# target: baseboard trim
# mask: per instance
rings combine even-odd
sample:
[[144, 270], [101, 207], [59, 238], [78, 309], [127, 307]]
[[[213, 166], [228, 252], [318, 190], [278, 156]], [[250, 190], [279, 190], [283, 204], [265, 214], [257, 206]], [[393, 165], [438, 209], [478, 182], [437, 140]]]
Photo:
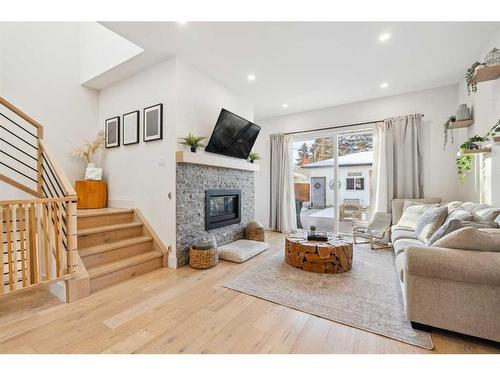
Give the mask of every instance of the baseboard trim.
[[168, 267], [171, 268], [176, 269], [177, 267], [177, 260], [176, 256], [170, 255], [168, 257]]

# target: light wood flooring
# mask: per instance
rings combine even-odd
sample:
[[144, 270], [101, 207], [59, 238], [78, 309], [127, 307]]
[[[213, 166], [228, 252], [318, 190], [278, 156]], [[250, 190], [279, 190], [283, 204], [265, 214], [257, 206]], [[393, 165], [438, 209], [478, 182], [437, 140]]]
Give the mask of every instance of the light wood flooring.
[[[500, 345], [483, 340], [437, 330], [431, 334], [436, 349], [430, 351], [310, 315], [225, 288], [222, 284], [253, 263], [255, 259], [240, 265], [224, 262], [209, 270], [199, 271], [184, 267], [176, 270], [163, 268], [99, 291], [87, 298], [71, 304], [62, 303], [45, 290], [28, 291], [11, 298], [0, 299], [0, 353], [425, 353], [500, 353]], [[272, 249], [258, 256], [262, 259], [282, 250], [284, 238], [282, 234], [268, 233], [267, 237]]]

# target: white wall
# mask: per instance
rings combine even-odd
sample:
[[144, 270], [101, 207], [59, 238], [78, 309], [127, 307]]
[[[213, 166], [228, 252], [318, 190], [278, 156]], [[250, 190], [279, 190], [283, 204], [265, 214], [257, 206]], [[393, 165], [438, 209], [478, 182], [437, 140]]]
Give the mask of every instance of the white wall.
[[[139, 144], [107, 149], [103, 156], [102, 164], [108, 181], [110, 203], [114, 206], [132, 206], [140, 209], [166, 245], [172, 247], [172, 255], [169, 259], [169, 264], [176, 264], [175, 257], [175, 209], [175, 150], [184, 148], [178, 142], [178, 137], [186, 135], [189, 131], [198, 135], [210, 136], [222, 106], [252, 121], [253, 117], [253, 105], [179, 59], [173, 58], [166, 61], [102, 90], [99, 99], [99, 125], [103, 126], [105, 119], [159, 103], [164, 104], [164, 140], [145, 143], [141, 140]], [[170, 192], [172, 198], [167, 198]]]
[[[207, 143], [222, 108], [226, 109], [250, 121], [254, 120], [254, 108], [252, 103], [248, 100], [236, 94], [220, 84], [208, 76], [200, 72], [181, 59], [177, 59], [177, 88], [178, 110], [178, 118], [177, 137], [183, 137], [189, 132], [198, 135], [208, 137], [204, 144]], [[179, 150], [185, 149], [183, 145], [178, 145]]]
[[95, 22], [83, 22], [79, 24], [80, 26], [80, 38], [79, 42], [80, 48], [80, 81], [82, 84], [133, 57], [141, 53], [143, 49], [119, 35], [99, 24]]
[[[105, 119], [138, 110], [140, 111], [140, 143], [108, 149], [103, 153], [102, 163], [105, 178], [108, 182], [110, 206], [136, 207], [141, 210], [166, 245], [173, 245], [175, 237], [175, 171], [176, 93], [176, 59], [170, 59], [100, 91], [99, 102], [99, 124], [103, 129]], [[163, 140], [143, 142], [143, 108], [159, 103], [163, 103]], [[173, 198], [167, 197], [170, 192]]]
[[[0, 59], [2, 66], [0, 70], [0, 95], [34, 118], [44, 126], [45, 140], [71, 181], [82, 177], [84, 166], [81, 162], [72, 158], [69, 153], [72, 144], [80, 143], [84, 138], [93, 138], [97, 130], [98, 93], [79, 84], [80, 71], [79, 50], [79, 23], [18, 23], [2, 23]], [[0, 183], [0, 194], [3, 198], [7, 195], [5, 184]]]
[[257, 122], [263, 128], [253, 149], [263, 156], [263, 160], [259, 161], [262, 170], [256, 176], [256, 219], [267, 226], [268, 222], [270, 181], [269, 158], [269, 135], [273, 133], [312, 129], [320, 127], [336, 126], [368, 121], [379, 120], [389, 117], [414, 113], [424, 113], [424, 194], [428, 197], [436, 196], [448, 200], [456, 199], [458, 192], [458, 185], [455, 164], [456, 149], [448, 146], [445, 151], [442, 146], [443, 138], [442, 125], [446, 119], [456, 111], [457, 105], [458, 85], [449, 86], [388, 97], [322, 109], [266, 119]]
[[[465, 80], [461, 80], [459, 92], [459, 103], [466, 103], [473, 111], [474, 124], [470, 128], [458, 131], [458, 136], [456, 138], [456, 148], [468, 138], [476, 134], [484, 136], [489, 130], [500, 118], [500, 79], [484, 82], [478, 84], [476, 93], [467, 94]], [[493, 153], [484, 157], [484, 176], [486, 180], [482, 182], [481, 163], [481, 157], [475, 157], [474, 169], [472, 173], [468, 175], [464, 184], [459, 187], [459, 198], [464, 201], [480, 201], [496, 205], [500, 205], [500, 147], [498, 144], [493, 147]], [[500, 30], [492, 38], [488, 44], [484, 47], [482, 53], [477, 57], [477, 61], [483, 62], [486, 55], [493, 47], [500, 48]]]

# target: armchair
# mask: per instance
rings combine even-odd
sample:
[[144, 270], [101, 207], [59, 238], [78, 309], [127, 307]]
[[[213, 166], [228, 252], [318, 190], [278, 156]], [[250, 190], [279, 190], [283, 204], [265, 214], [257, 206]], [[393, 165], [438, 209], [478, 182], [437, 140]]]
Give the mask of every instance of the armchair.
[[[389, 232], [392, 220], [392, 215], [389, 213], [382, 213], [379, 212], [375, 213], [371, 222], [363, 221], [355, 221], [353, 227], [353, 240], [354, 244], [359, 243], [369, 243], [372, 250], [377, 246], [380, 249], [389, 247], [389, 240], [390, 236]], [[357, 242], [358, 237], [369, 240], [362, 242]]]

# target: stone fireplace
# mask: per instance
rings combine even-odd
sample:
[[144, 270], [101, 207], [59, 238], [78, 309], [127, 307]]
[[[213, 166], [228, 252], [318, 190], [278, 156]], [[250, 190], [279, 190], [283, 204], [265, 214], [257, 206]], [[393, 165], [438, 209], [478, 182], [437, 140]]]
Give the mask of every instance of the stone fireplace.
[[[226, 244], [242, 238], [245, 226], [254, 219], [255, 203], [254, 191], [255, 187], [254, 173], [259, 169], [257, 165], [235, 159], [230, 159], [201, 153], [192, 155], [188, 152], [184, 157], [190, 157], [189, 162], [182, 158], [182, 162], [177, 155], [176, 176], [176, 249], [177, 265], [182, 266], [188, 264], [189, 254], [189, 245], [213, 236], [219, 245]], [[228, 167], [224, 167], [227, 160], [231, 161]]]

